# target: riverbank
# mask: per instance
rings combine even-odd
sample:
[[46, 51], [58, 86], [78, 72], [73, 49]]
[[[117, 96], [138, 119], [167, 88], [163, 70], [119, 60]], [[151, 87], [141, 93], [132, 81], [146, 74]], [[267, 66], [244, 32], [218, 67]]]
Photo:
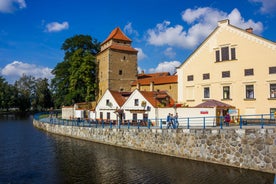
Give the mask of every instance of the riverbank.
[[40, 122], [34, 119], [32, 124], [36, 127], [45, 131], [57, 134], [76, 138], [106, 144], [132, 149], [165, 155], [201, 161], [236, 167], [240, 168], [249, 169], [271, 173], [276, 173], [276, 127], [267, 127], [262, 129], [259, 127], [249, 127], [242, 129], [238, 127], [230, 127], [222, 129], [217, 128], [195, 129], [178, 129], [174, 130], [170, 129], [150, 129], [146, 128], [134, 129], [105, 128], [85, 127], [59, 125]]

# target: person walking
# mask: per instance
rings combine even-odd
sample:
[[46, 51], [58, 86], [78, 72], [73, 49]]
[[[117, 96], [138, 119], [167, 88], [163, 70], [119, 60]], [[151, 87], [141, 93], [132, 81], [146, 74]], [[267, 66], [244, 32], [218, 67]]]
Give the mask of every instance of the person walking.
[[167, 116], [166, 124], [167, 130], [170, 126], [171, 120], [171, 115], [170, 112]]
[[225, 116], [224, 121], [227, 127], [228, 125], [229, 127], [230, 120], [230, 116], [228, 112], [227, 113]]

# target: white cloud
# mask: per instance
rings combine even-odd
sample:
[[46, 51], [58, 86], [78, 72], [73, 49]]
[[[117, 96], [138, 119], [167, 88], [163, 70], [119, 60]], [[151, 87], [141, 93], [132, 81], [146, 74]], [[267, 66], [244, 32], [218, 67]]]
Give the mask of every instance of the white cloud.
[[26, 5], [25, 0], [0, 0], [0, 12], [7, 13], [11, 13], [15, 11], [19, 8], [20, 9], [26, 8]]
[[129, 24], [125, 25], [124, 30], [125, 33], [129, 35], [139, 36], [138, 30], [137, 32], [134, 28], [133, 30], [132, 23], [127, 23]]
[[261, 9], [259, 10], [263, 13], [274, 13], [276, 10], [276, 1], [274, 0], [248, 0], [251, 2], [256, 3], [260, 3], [261, 5]]
[[143, 51], [141, 48], [136, 48], [134, 49], [138, 50], [138, 61], [140, 61], [147, 57], [147, 56]]
[[49, 22], [46, 26], [46, 32], [58, 32], [69, 28], [69, 23], [66, 21], [65, 21], [62, 23], [54, 22], [50, 23]]
[[155, 68], [151, 68], [149, 69], [149, 73], [164, 72], [171, 72], [169, 73], [174, 74], [176, 71], [176, 67], [180, 66], [182, 64], [178, 61], [164, 61], [164, 62], [157, 64], [159, 65]]
[[53, 78], [53, 74], [52, 76], [51, 72], [53, 70], [47, 67], [39, 66], [32, 64], [25, 63], [20, 61], [13, 61], [13, 62], [7, 65], [2, 69], [0, 70], [0, 74], [4, 76], [4, 77], [8, 82], [13, 83], [14, 81], [19, 79], [23, 74], [28, 75], [30, 75], [36, 78], [44, 78], [51, 79]]
[[164, 52], [164, 54], [170, 58], [174, 58], [176, 56], [176, 52], [174, 52], [172, 47], [167, 48]]
[[220, 20], [229, 19], [231, 24], [238, 27], [243, 29], [253, 27], [254, 33], [259, 34], [263, 31], [263, 24], [260, 22], [255, 22], [251, 19], [246, 21], [241, 15], [238, 9], [233, 9], [228, 15], [226, 12], [220, 11], [214, 8], [204, 7], [205, 8], [187, 9], [182, 12], [182, 20], [187, 24], [191, 26], [186, 31], [182, 25], [170, 26], [172, 22], [168, 21], [164, 21], [163, 23], [157, 24], [155, 28], [148, 30], [148, 43], [153, 45], [160, 46], [166, 45], [179, 47], [188, 49], [192, 49], [201, 43], [215, 28]]

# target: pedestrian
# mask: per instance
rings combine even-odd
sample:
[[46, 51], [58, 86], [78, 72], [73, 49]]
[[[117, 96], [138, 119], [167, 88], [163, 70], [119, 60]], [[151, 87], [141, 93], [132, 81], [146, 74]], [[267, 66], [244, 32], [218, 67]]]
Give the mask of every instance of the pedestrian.
[[178, 120], [178, 113], [176, 113], [174, 117], [174, 120], [175, 128], [178, 128], [179, 125]]
[[225, 121], [226, 126], [229, 126], [230, 120], [230, 116], [228, 112], [227, 113], [224, 118], [224, 123]]
[[170, 112], [167, 116], [166, 124], [167, 130], [170, 126], [171, 120], [171, 117]]

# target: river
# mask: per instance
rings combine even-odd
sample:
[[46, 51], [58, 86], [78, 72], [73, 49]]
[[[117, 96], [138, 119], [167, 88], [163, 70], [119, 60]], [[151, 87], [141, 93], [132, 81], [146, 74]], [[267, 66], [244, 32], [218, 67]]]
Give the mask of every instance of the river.
[[0, 115], [0, 184], [68, 184], [72, 183], [83, 184], [87, 183], [96, 184], [119, 184], [123, 183], [130, 184], [137, 184], [141, 183], [146, 184], [162, 183], [167, 184], [253, 184], [270, 184], [274, 183], [274, 174], [260, 172], [223, 166], [219, 165], [176, 158], [126, 149], [60, 136], [41, 131], [32, 126], [32, 116], [26, 116]]

